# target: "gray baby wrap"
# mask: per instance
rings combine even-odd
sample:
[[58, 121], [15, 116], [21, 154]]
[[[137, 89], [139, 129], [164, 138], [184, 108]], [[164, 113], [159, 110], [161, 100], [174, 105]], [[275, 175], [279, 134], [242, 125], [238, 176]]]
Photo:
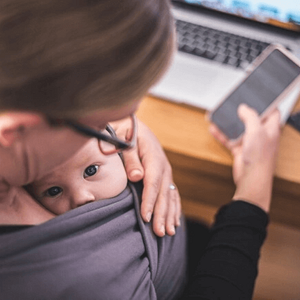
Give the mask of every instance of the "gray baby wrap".
[[186, 253], [185, 233], [183, 227], [179, 227], [174, 237], [157, 238], [153, 233], [150, 224], [144, 224], [141, 219], [139, 210], [140, 188], [130, 185], [121, 194], [114, 198], [90, 203], [59, 216], [43, 224], [0, 236], [0, 300], [12, 300], [19, 299], [26, 300], [67, 299], [77, 300], [107, 299], [112, 300], [127, 299], [146, 300], [163, 299], [169, 300], [176, 299], [185, 285]]

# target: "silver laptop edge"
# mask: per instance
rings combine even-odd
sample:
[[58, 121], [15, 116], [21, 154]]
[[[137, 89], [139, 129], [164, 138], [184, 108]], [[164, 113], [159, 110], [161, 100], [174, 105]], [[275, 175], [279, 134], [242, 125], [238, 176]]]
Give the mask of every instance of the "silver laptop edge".
[[[201, 108], [207, 110], [212, 110], [236, 84], [244, 78], [245, 71], [226, 65], [193, 55], [180, 52], [177, 52], [170, 68], [159, 83], [150, 90], [150, 94], [160, 98]], [[288, 35], [284, 35], [268, 30], [263, 30], [259, 29], [255, 26], [251, 27], [241, 22], [237, 23], [229, 20], [209, 15], [199, 11], [192, 11], [174, 6], [172, 10], [175, 19], [177, 19], [227, 32], [270, 43], [279, 43], [289, 47], [296, 56], [300, 57], [300, 37], [296, 39]], [[286, 107], [282, 103], [281, 107], [282, 115], [286, 117], [287, 113], [295, 103], [296, 96], [291, 96], [288, 98], [293, 100], [285, 101]]]

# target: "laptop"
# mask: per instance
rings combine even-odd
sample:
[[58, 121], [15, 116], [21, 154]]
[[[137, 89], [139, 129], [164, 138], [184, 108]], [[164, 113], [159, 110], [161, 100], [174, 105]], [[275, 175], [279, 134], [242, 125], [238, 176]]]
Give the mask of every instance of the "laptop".
[[[300, 58], [300, 4], [295, 0], [172, 0], [172, 11], [176, 22], [178, 50], [173, 60], [171, 67], [163, 77], [150, 91], [153, 96], [193, 106], [206, 110], [212, 110], [224, 98], [227, 93], [245, 77], [247, 70], [256, 57], [271, 43], [281, 44]], [[298, 92], [294, 90], [280, 106], [285, 120], [298, 97]]]

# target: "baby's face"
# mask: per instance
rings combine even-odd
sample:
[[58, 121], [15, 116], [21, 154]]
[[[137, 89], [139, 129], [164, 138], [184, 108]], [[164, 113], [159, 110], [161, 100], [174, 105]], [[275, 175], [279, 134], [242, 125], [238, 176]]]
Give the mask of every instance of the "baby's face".
[[92, 139], [70, 159], [62, 165], [59, 166], [39, 180], [35, 182], [29, 187], [34, 196], [42, 205], [55, 214], [62, 214], [69, 210], [93, 201], [110, 198], [118, 195], [124, 190], [127, 184], [127, 176], [122, 162], [118, 154], [107, 156], [103, 155], [99, 149], [97, 139]]

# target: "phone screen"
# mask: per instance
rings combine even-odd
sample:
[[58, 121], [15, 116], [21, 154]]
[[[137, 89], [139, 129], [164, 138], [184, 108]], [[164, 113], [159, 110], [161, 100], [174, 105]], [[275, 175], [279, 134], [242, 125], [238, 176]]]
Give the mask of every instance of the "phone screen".
[[261, 115], [277, 98], [300, 74], [300, 67], [283, 53], [277, 49], [274, 49], [263, 61], [226, 99], [211, 115], [211, 121], [216, 124], [221, 131], [230, 139], [237, 139], [244, 131], [244, 125], [237, 115], [237, 109], [240, 103], [244, 103], [253, 108]]

